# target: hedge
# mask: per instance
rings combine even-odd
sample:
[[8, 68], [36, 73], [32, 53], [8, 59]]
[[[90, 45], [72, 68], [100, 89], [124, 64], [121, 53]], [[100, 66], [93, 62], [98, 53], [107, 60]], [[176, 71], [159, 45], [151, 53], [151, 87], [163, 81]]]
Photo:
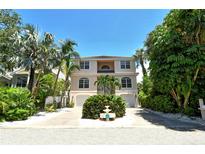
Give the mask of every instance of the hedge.
[[33, 100], [31, 97], [30, 91], [28, 89], [24, 88], [0, 88], [0, 118], [9, 121], [20, 120], [24, 120], [35, 113], [36, 113], [36, 108]]
[[177, 112], [177, 108], [173, 102], [171, 101], [170, 97], [162, 95], [158, 95], [153, 97], [149, 96], [146, 96], [143, 92], [140, 94], [139, 95], [139, 100], [141, 104], [142, 107], [151, 109], [157, 111], [167, 113], [173, 113]]
[[110, 106], [111, 112], [115, 113], [116, 115], [116, 117], [123, 117], [125, 115], [126, 105], [125, 101], [122, 98], [122, 97], [114, 95], [95, 95], [90, 97], [89, 97], [83, 105], [82, 118], [93, 119], [98, 119], [100, 115], [100, 113], [104, 113], [103, 109], [104, 110], [106, 105]]

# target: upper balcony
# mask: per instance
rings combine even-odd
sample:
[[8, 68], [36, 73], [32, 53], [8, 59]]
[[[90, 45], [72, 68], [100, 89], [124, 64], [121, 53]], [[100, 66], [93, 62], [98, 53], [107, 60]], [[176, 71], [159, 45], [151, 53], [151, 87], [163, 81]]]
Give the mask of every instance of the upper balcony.
[[114, 66], [114, 61], [112, 60], [98, 60], [97, 63], [97, 73], [115, 73]]

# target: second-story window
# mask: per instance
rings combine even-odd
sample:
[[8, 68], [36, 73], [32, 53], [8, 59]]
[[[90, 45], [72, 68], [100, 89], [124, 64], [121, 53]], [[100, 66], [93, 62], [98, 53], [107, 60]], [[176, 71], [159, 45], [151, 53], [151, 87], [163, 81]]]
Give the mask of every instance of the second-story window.
[[110, 67], [108, 65], [104, 65], [100, 68], [103, 70], [110, 70]]
[[81, 61], [80, 64], [80, 69], [89, 69], [89, 61]]
[[121, 61], [120, 64], [121, 65], [121, 69], [130, 69], [130, 61]]
[[79, 88], [89, 88], [89, 80], [86, 78], [81, 78], [79, 81]]

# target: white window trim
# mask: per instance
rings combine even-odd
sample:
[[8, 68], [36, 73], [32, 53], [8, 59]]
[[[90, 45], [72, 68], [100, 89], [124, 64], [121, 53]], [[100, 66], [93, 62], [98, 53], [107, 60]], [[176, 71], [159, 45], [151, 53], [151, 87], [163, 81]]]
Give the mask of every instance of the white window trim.
[[[125, 61], [120, 61], [120, 68], [123, 69], [130, 69], [131, 67], [131, 62], [128, 60], [123, 60]], [[127, 68], [128, 65], [125, 63], [129, 62], [129, 68], [128, 66]], [[124, 65], [124, 68], [122, 68], [122, 65]]]
[[[80, 61], [80, 69], [85, 69], [87, 70], [90, 69], [90, 62], [88, 61], [84, 61]], [[88, 68], [89, 69], [85, 68], [85, 63], [87, 62], [88, 64]], [[83, 63], [83, 68], [81, 68], [81, 63]]]
[[[78, 88], [81, 89], [88, 89], [89, 87], [89, 79], [87, 78], [80, 78], [78, 84], [79, 82]], [[87, 79], [88, 83], [88, 87], [85, 87], [85, 83]], [[83, 81], [82, 85], [84, 86], [80, 87], [80, 83], [81, 79]]]
[[[125, 79], [126, 79], [126, 81], [125, 85], [127, 86], [121, 88], [132, 88], [132, 79], [129, 77], [122, 77], [121, 79], [121, 83], [122, 85], [122, 80]], [[131, 85], [131, 87], [128, 87], [128, 81], [127, 80], [130, 79]]]

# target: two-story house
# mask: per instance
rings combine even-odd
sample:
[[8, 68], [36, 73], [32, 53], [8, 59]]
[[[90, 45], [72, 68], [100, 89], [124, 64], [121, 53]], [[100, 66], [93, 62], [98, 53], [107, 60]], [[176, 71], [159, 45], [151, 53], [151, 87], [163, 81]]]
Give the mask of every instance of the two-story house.
[[131, 57], [106, 56], [95, 56], [91, 57], [83, 57], [79, 60], [74, 61], [80, 65], [80, 70], [78, 70], [74, 71], [71, 77], [71, 87], [70, 96], [71, 98], [74, 102], [76, 106], [82, 106], [86, 99], [90, 96], [98, 94], [100, 89], [95, 85], [94, 84], [97, 79], [100, 75], [111, 75], [117, 77], [120, 81], [122, 86], [121, 89], [117, 89], [116, 91], [116, 95], [122, 96], [125, 100], [127, 104], [127, 107], [136, 107], [137, 103], [137, 84], [136, 78], [137, 74], [136, 71], [135, 60]]

